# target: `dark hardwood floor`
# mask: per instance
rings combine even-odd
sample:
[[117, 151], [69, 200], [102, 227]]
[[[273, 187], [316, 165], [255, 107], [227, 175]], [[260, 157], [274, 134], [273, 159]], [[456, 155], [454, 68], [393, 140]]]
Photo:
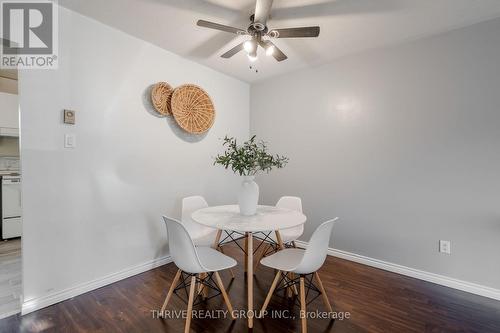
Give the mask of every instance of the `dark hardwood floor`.
[[[309, 332], [500, 332], [500, 302], [447, 288], [336, 258], [329, 257], [320, 273], [335, 311], [351, 312], [350, 318], [333, 322], [326, 319], [309, 320]], [[176, 269], [175, 264], [169, 264], [21, 317], [17, 315], [0, 321], [0, 332], [183, 332], [184, 319], [172, 319], [166, 320], [153, 318], [152, 310], [159, 310]], [[226, 251], [241, 262], [235, 271], [237, 277], [229, 284], [230, 276], [227, 271], [221, 274], [235, 309], [246, 309], [246, 292], [242, 263], [244, 259], [234, 246]], [[191, 332], [247, 332], [246, 320], [240, 319], [233, 322], [229, 319], [192, 319]], [[253, 331], [266, 333], [283, 332], [300, 332], [300, 321], [288, 319], [267, 319], [256, 319]], [[255, 279], [255, 305], [260, 308], [273, 278], [273, 271], [260, 266]], [[195, 309], [226, 309], [221, 296], [198, 305]], [[290, 304], [285, 298], [274, 296], [269, 309], [290, 309]], [[170, 309], [185, 309], [185, 304], [175, 295], [169, 305]], [[308, 310], [325, 310], [320, 296], [308, 306]]]

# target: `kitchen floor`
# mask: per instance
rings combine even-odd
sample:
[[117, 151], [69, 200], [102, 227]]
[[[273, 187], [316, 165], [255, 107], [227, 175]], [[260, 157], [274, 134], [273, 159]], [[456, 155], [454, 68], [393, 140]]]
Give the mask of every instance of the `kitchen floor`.
[[21, 281], [21, 238], [5, 241], [0, 241], [0, 318], [4, 318], [14, 314], [20, 311]]

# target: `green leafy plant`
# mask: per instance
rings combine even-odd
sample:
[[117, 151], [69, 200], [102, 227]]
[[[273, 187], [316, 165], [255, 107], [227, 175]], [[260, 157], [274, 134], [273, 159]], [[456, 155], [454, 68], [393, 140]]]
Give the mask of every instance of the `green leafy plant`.
[[253, 176], [260, 171], [268, 172], [275, 168], [283, 168], [288, 162], [288, 158], [284, 156], [268, 154], [267, 149], [267, 144], [263, 141], [257, 141], [255, 134], [252, 138], [241, 145], [238, 145], [235, 138], [226, 136], [223, 140], [223, 146], [227, 148], [224, 153], [216, 156], [214, 163], [214, 165], [220, 164], [226, 169], [231, 168], [233, 172], [238, 174], [241, 176]]

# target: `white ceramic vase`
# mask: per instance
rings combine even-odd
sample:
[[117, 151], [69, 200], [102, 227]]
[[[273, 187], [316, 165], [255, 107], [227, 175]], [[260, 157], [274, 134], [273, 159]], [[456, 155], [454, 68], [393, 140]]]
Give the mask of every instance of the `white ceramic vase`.
[[255, 181], [254, 182], [255, 176], [244, 176], [239, 192], [238, 197], [238, 201], [241, 215], [250, 216], [255, 214], [257, 207], [259, 195], [259, 187]]

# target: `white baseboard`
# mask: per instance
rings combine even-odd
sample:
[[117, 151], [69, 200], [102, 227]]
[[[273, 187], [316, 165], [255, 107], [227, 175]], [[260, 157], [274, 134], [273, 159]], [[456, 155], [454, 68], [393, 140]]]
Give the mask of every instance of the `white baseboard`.
[[36, 298], [25, 300], [22, 304], [21, 314], [24, 315], [48, 306], [74, 297], [110, 284], [124, 279], [144, 272], [171, 262], [172, 262], [171, 256], [167, 256], [149, 261], [102, 277], [67, 289]]
[[20, 312], [20, 310], [18, 309], [16, 310], [15, 310], [1, 314], [0, 316], [0, 320], [11, 316], [16, 314]]
[[[388, 262], [349, 252], [333, 248], [329, 248], [328, 253], [329, 255], [373, 267], [426, 281], [459, 290], [486, 297], [497, 300], [500, 300], [500, 290], [485, 286], [457, 279], [416, 269]], [[300, 241], [296, 241], [297, 246], [307, 247], [307, 242]]]

